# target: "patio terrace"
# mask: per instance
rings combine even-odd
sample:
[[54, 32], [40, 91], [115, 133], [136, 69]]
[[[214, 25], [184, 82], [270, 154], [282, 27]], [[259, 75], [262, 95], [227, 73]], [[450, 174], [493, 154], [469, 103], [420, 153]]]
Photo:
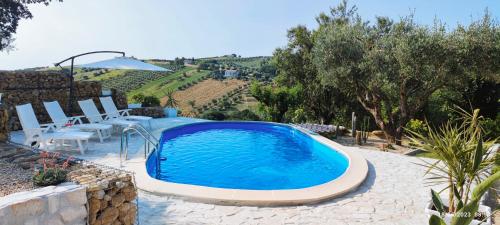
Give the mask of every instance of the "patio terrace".
[[[423, 176], [425, 169], [415, 164], [419, 159], [402, 155], [371, 150], [355, 147], [347, 147], [358, 152], [369, 162], [369, 173], [363, 184], [355, 191], [338, 198], [318, 204], [301, 206], [285, 207], [264, 207], [230, 206], [217, 205], [193, 202], [174, 196], [162, 196], [142, 191], [139, 192], [139, 221], [144, 224], [305, 224], [425, 224], [427, 219], [423, 209], [429, 198], [429, 188], [424, 186]], [[85, 155], [80, 155], [76, 152], [65, 152], [81, 158], [114, 167], [120, 168], [119, 155], [120, 137], [116, 135], [102, 144], [92, 140]], [[159, 135], [162, 129], [202, 120], [196, 119], [178, 117], [180, 118], [169, 118], [155, 119], [152, 124], [155, 135]], [[143, 155], [142, 149], [143, 141], [133, 136], [130, 143], [129, 155], [132, 161], [141, 159]], [[18, 143], [22, 143], [23, 135], [21, 131], [11, 132], [11, 140]]]

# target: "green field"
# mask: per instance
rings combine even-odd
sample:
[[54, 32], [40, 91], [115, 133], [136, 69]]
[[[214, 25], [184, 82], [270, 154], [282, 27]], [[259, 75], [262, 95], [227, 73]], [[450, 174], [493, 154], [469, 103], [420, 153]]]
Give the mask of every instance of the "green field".
[[[139, 88], [131, 91], [127, 93], [129, 100], [133, 95], [141, 93], [145, 95], [151, 95], [155, 96], [159, 98], [163, 97], [168, 90], [177, 90], [180, 86], [197, 81], [208, 75], [211, 72], [203, 70], [198, 72], [195, 68], [186, 67], [182, 69], [168, 75], [147, 83], [143, 85]], [[187, 72], [188, 76], [186, 78], [182, 75]]]
[[266, 62], [270, 60], [270, 57], [264, 56], [254, 57], [242, 58], [236, 57], [224, 56], [222, 57], [213, 57], [198, 59], [198, 61], [206, 61], [215, 60], [220, 64], [242, 68], [249, 69], [258, 69], [261, 67], [262, 63]]

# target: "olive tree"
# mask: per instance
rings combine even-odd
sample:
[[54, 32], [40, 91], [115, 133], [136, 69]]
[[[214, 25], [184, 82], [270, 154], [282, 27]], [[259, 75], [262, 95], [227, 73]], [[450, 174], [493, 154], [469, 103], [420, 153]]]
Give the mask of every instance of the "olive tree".
[[301, 87], [297, 86], [293, 88], [283, 87], [285, 86], [266, 85], [262, 85], [255, 81], [252, 84], [250, 89], [253, 96], [260, 102], [259, 106], [259, 110], [263, 112], [264, 119], [269, 120], [275, 122], [288, 122], [285, 114], [291, 109], [297, 106], [299, 97], [301, 92]]
[[[409, 120], [426, 105], [430, 95], [443, 86], [448, 85], [459, 84], [460, 78], [473, 71], [466, 65], [474, 65], [474, 71], [487, 71], [498, 74], [498, 68], [492, 68], [481, 63], [482, 57], [489, 57], [484, 53], [476, 53], [481, 57], [473, 58], [467, 53], [472, 47], [466, 44], [470, 42], [463, 34], [468, 31], [447, 32], [444, 25], [437, 22], [432, 26], [417, 25], [413, 20], [412, 16], [406, 17], [397, 22], [383, 17], [378, 17], [376, 23], [372, 24], [362, 20], [355, 12], [355, 8], [347, 8], [344, 1], [339, 7], [332, 9], [331, 17], [322, 14], [321, 18], [324, 24], [317, 32], [316, 42], [313, 51], [315, 64], [319, 71], [323, 83], [334, 85], [344, 92], [353, 94], [356, 98], [373, 117], [378, 126], [384, 131], [388, 140], [399, 145], [403, 134], [403, 128]], [[487, 36], [499, 31], [490, 24], [481, 34]], [[487, 44], [492, 48], [485, 52], [494, 51], [494, 46], [498, 46], [498, 40], [495, 44]]]
[[312, 50], [314, 46], [314, 32], [309, 30], [304, 26], [298, 26], [288, 30], [288, 46], [276, 49], [273, 55], [273, 63], [276, 67], [278, 76], [274, 81], [279, 85], [288, 87], [301, 86], [300, 102], [299, 107], [305, 111], [311, 121], [316, 121], [322, 124], [330, 124], [337, 114], [338, 110], [343, 103], [344, 99], [344, 95], [333, 86], [322, 84], [318, 76], [318, 72], [312, 61]]
[[411, 15], [396, 22], [380, 16], [374, 24], [362, 20], [355, 12], [355, 8], [347, 8], [344, 1], [339, 7], [332, 9], [330, 17], [323, 14], [319, 17], [323, 25], [318, 29], [313, 51], [313, 61], [318, 69], [322, 82], [336, 87], [345, 93], [354, 95], [367, 111], [371, 113], [378, 126], [384, 131], [388, 140], [400, 144], [405, 124], [425, 107], [431, 95], [437, 90], [444, 87], [461, 87], [466, 80], [479, 78], [500, 81], [500, 28], [487, 12], [483, 19], [475, 22], [468, 26], [459, 26], [448, 33], [444, 25], [437, 22], [432, 26], [417, 25]]

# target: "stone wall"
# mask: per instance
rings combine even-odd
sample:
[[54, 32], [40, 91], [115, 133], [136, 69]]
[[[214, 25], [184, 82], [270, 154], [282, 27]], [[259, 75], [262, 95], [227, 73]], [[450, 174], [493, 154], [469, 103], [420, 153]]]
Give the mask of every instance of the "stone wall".
[[86, 206], [87, 202], [85, 187], [72, 183], [64, 183], [57, 186], [50, 186], [33, 190], [32, 191], [20, 192], [3, 197], [0, 201], [0, 224], [5, 225], [32, 224], [48, 224], [52, 225], [67, 224], [86, 224], [87, 212]]
[[[7, 71], [0, 71], [0, 93], [4, 93], [2, 99], [3, 104], [6, 106], [10, 116], [9, 121], [9, 126], [11, 130], [17, 130], [21, 129], [15, 108], [16, 105], [31, 103], [40, 123], [50, 123], [51, 121], [43, 105], [43, 101], [52, 101], [57, 100], [65, 112], [69, 115], [83, 115], [76, 101], [92, 98], [100, 110], [103, 112], [98, 98], [102, 92], [102, 88], [100, 83], [95, 81], [76, 81], [74, 84], [74, 100], [72, 103], [72, 112], [69, 112], [68, 101], [69, 101], [70, 79], [65, 75], [59, 71], [45, 71], [41, 72], [35, 71], [17, 71], [13, 72]], [[127, 100], [125, 95], [115, 90], [111, 90], [118, 108], [122, 109], [127, 107]]]
[[165, 117], [162, 107], [144, 107], [142, 108], [136, 108], [131, 110], [130, 113], [132, 115], [140, 115], [147, 116], [155, 118], [160, 118]]
[[135, 224], [137, 211], [136, 199], [137, 195], [137, 191], [132, 179], [132, 175], [125, 173], [116, 173], [110, 174], [99, 168], [90, 166], [86, 168], [70, 172], [68, 175], [69, 179], [75, 182], [87, 186], [88, 214], [88, 223], [91, 225], [121, 225], [119, 224], [128, 225]]
[[5, 142], [8, 140], [9, 126], [9, 118], [7, 109], [4, 104], [3, 106], [0, 101], [0, 142]]

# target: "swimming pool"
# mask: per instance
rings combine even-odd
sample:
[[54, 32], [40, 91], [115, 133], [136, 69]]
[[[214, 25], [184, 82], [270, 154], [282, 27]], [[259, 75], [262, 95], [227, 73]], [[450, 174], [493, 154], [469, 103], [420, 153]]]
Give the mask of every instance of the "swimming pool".
[[303, 188], [323, 184], [336, 178], [344, 173], [348, 165], [348, 159], [342, 154], [314, 140], [303, 132], [286, 125], [258, 122], [207, 122], [188, 125], [166, 130], [162, 133], [159, 156], [163, 159], [159, 163], [160, 169], [156, 171], [156, 154], [151, 156], [148, 162], [148, 171], [150, 175], [158, 179], [171, 182], [221, 188], [257, 190], [274, 190]]
[[193, 200], [218, 204], [271, 206], [313, 203], [341, 195], [358, 187], [364, 180], [368, 172], [367, 161], [357, 153], [322, 136], [292, 125], [264, 122], [198, 122], [156, 131], [160, 138], [160, 145], [158, 150], [150, 153], [142, 167], [131, 164], [130, 169], [136, 172], [137, 188], [153, 193], [182, 196]]

